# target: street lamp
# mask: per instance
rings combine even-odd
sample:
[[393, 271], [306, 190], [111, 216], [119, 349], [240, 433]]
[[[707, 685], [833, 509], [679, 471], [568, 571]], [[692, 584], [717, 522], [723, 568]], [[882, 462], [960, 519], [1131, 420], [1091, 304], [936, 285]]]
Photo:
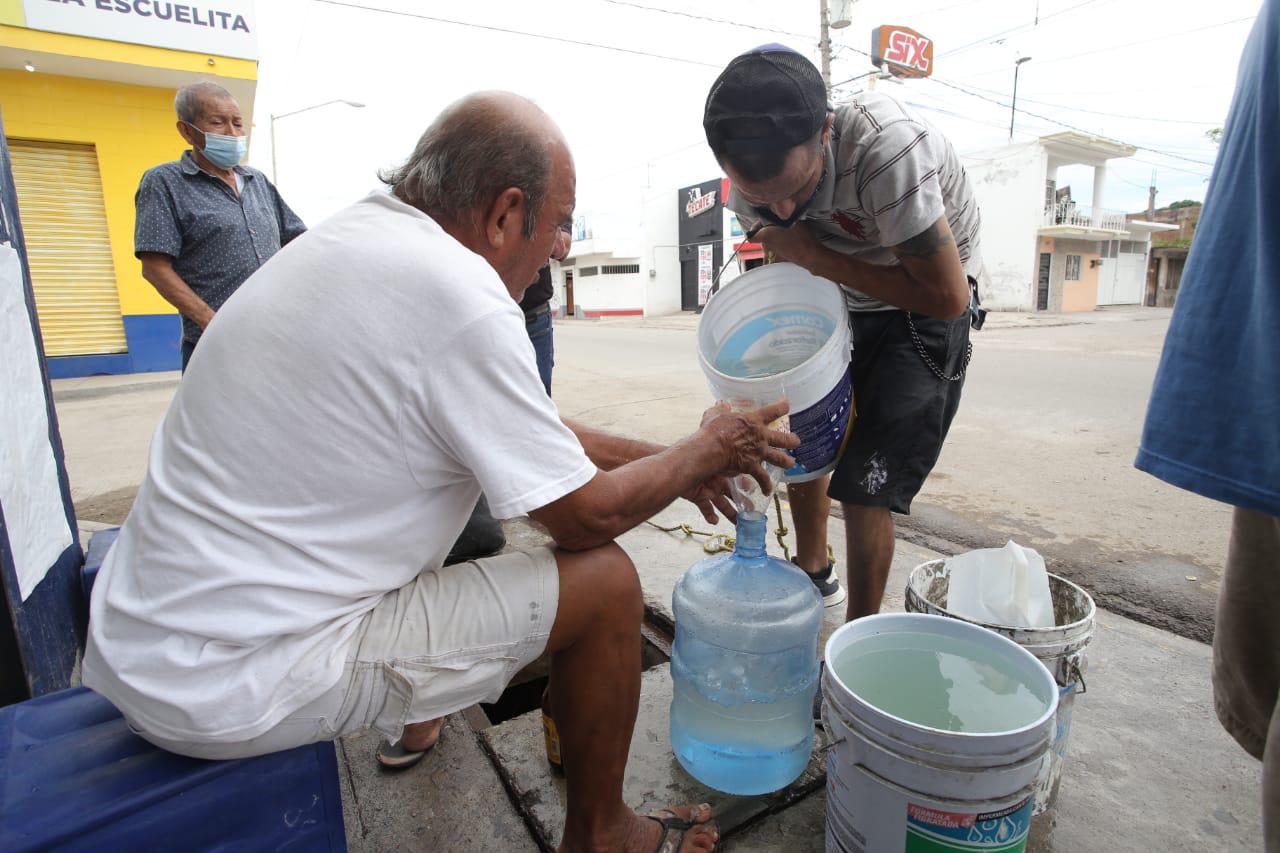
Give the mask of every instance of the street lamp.
[[1016, 115], [1016, 106], [1018, 75], [1019, 69], [1022, 64], [1031, 60], [1031, 57], [1019, 57], [1015, 62], [1015, 74], [1013, 92], [1013, 97], [1011, 107], [1011, 115], [1009, 139], [1012, 144], [1014, 129], [1014, 122]]
[[270, 115], [270, 136], [272, 148], [272, 182], [278, 185], [276, 150], [275, 123], [277, 119], [295, 115], [335, 104], [344, 104], [357, 109], [366, 107], [363, 103], [345, 99], [334, 99], [328, 101], [284, 113]]

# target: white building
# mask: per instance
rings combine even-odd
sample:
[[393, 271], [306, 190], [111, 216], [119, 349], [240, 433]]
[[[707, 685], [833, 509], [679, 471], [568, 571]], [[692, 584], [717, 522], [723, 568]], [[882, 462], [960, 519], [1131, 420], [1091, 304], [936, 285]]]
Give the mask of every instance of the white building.
[[[598, 229], [593, 219], [581, 216], [575, 223], [574, 243], [565, 262], [551, 265], [555, 292], [553, 306], [559, 315], [592, 318], [615, 316], [662, 316], [696, 308], [710, 281], [745, 239], [735, 217], [723, 207], [728, 180], [717, 178], [700, 185], [707, 193], [698, 197], [703, 203], [691, 205], [687, 196], [691, 187], [666, 189], [638, 200], [638, 224], [600, 218]], [[739, 269], [757, 262], [763, 250], [747, 243], [745, 247], [722, 274], [721, 285], [739, 274]]]
[[[963, 161], [982, 213], [981, 236], [985, 275], [981, 290], [984, 307], [993, 310], [1088, 311], [1100, 305], [1142, 304], [1151, 233], [1174, 228], [1157, 222], [1127, 221], [1123, 212], [1105, 207], [1107, 161], [1136, 154], [1134, 146], [1078, 132], [1062, 132], [1029, 142], [965, 155]], [[1079, 205], [1071, 196], [1069, 187], [1059, 185], [1059, 170], [1076, 165], [1092, 169], [1091, 205]]]

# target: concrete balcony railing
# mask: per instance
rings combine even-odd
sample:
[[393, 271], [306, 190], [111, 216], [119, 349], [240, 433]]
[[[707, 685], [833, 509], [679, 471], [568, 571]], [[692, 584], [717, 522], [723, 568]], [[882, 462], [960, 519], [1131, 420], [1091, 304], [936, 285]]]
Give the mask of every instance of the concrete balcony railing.
[[1081, 229], [1123, 232], [1128, 229], [1124, 212], [1079, 205], [1073, 202], [1062, 202], [1045, 208], [1042, 227], [1057, 227], [1062, 226]]

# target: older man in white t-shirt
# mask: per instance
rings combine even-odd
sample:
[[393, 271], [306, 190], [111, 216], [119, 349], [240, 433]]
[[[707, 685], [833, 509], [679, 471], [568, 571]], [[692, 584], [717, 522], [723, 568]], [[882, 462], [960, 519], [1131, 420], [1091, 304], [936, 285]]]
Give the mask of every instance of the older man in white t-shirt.
[[[786, 404], [743, 415], [713, 408], [696, 434], [666, 449], [562, 422], [541, 384], [517, 300], [550, 253], [560, 227], [573, 216], [575, 183], [572, 159], [557, 127], [531, 103], [511, 95], [488, 92], [451, 105], [428, 129], [404, 167], [387, 176], [392, 191], [361, 200], [294, 242], [253, 275], [212, 321], [152, 445], [147, 477], [94, 590], [83, 681], [114, 702], [141, 736], [170, 750], [199, 757], [230, 758], [273, 751], [370, 728], [421, 752], [438, 738], [440, 716], [498, 696], [515, 672], [547, 650], [553, 653], [553, 696], [569, 784], [564, 849], [710, 850], [717, 836], [706, 806], [677, 808], [645, 820], [625, 806], [620, 789], [638, 701], [641, 592], [633, 564], [612, 540], [680, 496], [689, 496], [713, 519], [716, 505], [725, 512], [723, 476], [747, 472], [765, 481], [762, 460], [784, 464], [796, 437], [766, 428]], [[500, 519], [527, 514], [549, 530], [557, 545], [440, 568], [482, 489]]]

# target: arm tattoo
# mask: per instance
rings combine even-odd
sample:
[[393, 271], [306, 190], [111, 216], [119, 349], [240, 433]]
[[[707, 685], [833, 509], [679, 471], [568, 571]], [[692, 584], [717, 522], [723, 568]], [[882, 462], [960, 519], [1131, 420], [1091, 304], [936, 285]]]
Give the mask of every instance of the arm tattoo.
[[948, 231], [944, 230], [940, 222], [936, 222], [921, 233], [891, 248], [894, 254], [900, 257], [904, 256], [913, 257], [926, 257], [931, 256], [940, 249], [948, 245], [954, 245], [954, 238]]

